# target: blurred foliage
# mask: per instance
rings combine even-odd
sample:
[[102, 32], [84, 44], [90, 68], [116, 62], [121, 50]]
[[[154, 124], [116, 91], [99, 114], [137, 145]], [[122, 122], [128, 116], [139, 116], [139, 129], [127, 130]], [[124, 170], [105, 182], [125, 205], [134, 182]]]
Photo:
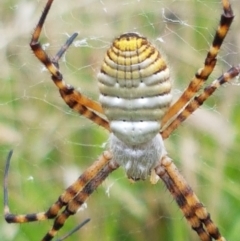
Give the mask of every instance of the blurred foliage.
[[[32, 31], [39, 18], [43, 7], [46, 1], [2, 0], [0, 4], [1, 37], [0, 42], [1, 81], [0, 96], [0, 174], [2, 179], [7, 154], [10, 149], [14, 149], [9, 176], [10, 207], [13, 213], [26, 213], [46, 210], [70, 183], [92, 163], [104, 149], [108, 136], [106, 131], [68, 109], [61, 99], [49, 75], [33, 55], [28, 45]], [[61, 62], [61, 70], [66, 81], [78, 88], [93, 99], [98, 99], [96, 75], [105, 51], [115, 36], [128, 31], [137, 31], [151, 39], [165, 54], [171, 67], [174, 84], [173, 94], [177, 98], [195, 72], [202, 64], [218, 23], [221, 11], [220, 1], [139, 1], [135, 0], [119, 1], [65, 1], [55, 0], [41, 36], [41, 41], [51, 55], [55, 54], [67, 37], [75, 31], [79, 32], [78, 38]], [[229, 240], [238, 240], [240, 221], [240, 166], [239, 162], [240, 152], [240, 101], [239, 97], [240, 89], [238, 80], [233, 80], [231, 84], [225, 85], [199, 110], [190, 117], [166, 142], [168, 152], [206, 207], [224, 235]], [[89, 198], [86, 208], [68, 220], [59, 234], [59, 238], [89, 216], [92, 221], [79, 231], [68, 238], [69, 241], [86, 240], [116, 240], [133, 241], [154, 240], [174, 241], [199, 240], [197, 236], [191, 229], [169, 193], [161, 183], [153, 186], [147, 181], [132, 185], [126, 178], [124, 172], [120, 169], [109, 177], [99, 189]], [[239, 24], [240, 7], [239, 0], [231, 1], [236, 17], [230, 32], [220, 53], [218, 64], [210, 80], [216, 78], [231, 66], [240, 62], [240, 37]], [[51, 226], [53, 221], [47, 221], [23, 224], [6, 224], [1, 213], [0, 226], [0, 239], [4, 241], [39, 241]]]

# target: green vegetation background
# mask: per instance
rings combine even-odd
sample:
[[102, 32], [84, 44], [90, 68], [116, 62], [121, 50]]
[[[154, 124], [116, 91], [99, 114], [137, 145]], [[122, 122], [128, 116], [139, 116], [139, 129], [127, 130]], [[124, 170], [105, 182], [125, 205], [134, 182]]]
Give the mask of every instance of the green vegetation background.
[[[3, 179], [5, 160], [9, 150], [14, 149], [9, 178], [10, 207], [13, 213], [26, 213], [46, 210], [57, 198], [68, 185], [94, 161], [103, 150], [108, 137], [106, 131], [68, 109], [62, 100], [49, 75], [33, 55], [28, 45], [32, 31], [37, 22], [46, 1], [2, 0], [0, 4], [0, 61], [1, 65], [0, 84], [0, 178]], [[52, 56], [70, 34], [76, 31], [80, 33], [77, 39], [80, 46], [72, 46], [61, 63], [61, 69], [66, 81], [81, 89], [83, 93], [94, 99], [98, 98], [96, 75], [105, 51], [115, 36], [128, 31], [137, 31], [146, 36], [164, 52], [171, 67], [174, 84], [173, 95], [177, 98], [197, 69], [201, 66], [222, 12], [220, 1], [154, 1], [136, 0], [114, 1], [107, 0], [101, 1], [66, 1], [56, 0], [49, 14], [41, 36], [41, 41]], [[235, 241], [239, 240], [240, 214], [240, 89], [238, 80], [234, 80], [231, 84], [225, 85], [198, 111], [175, 131], [166, 143], [169, 154], [207, 208], [223, 234], [228, 240]], [[59, 238], [86, 218], [91, 218], [91, 222], [67, 240], [71, 241], [123, 240], [128, 241], [154, 240], [175, 241], [199, 240], [186, 221], [170, 195], [161, 182], [154, 186], [146, 182], [132, 184], [127, 180], [123, 171], [119, 170], [107, 179], [104, 183], [89, 199], [85, 209], [69, 219], [59, 234]], [[236, 17], [219, 57], [219, 62], [209, 82], [232, 66], [240, 63], [240, 2], [231, 0]], [[0, 239], [4, 241], [39, 241], [50, 228], [52, 221], [47, 221], [24, 224], [6, 224], [2, 212], [0, 216]], [[2, 191], [0, 197], [2, 201]]]

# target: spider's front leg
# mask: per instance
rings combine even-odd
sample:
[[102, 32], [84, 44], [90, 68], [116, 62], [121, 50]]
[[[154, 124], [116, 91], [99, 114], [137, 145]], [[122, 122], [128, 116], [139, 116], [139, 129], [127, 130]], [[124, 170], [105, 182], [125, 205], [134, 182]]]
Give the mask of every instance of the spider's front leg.
[[103, 117], [99, 115], [103, 115], [103, 110], [100, 104], [94, 101], [83, 95], [72, 86], [68, 84], [66, 84], [61, 73], [58, 68], [59, 66], [58, 61], [72, 43], [76, 37], [78, 33], [74, 33], [66, 42], [59, 51], [54, 58], [51, 59], [47, 54], [39, 41], [40, 35], [45, 21], [51, 6], [54, 0], [48, 0], [43, 12], [37, 25], [34, 31], [30, 42], [30, 46], [32, 50], [35, 55], [42, 63], [52, 75], [52, 79], [58, 88], [61, 95], [65, 102], [69, 107], [77, 112], [82, 115], [108, 130], [109, 130], [109, 126], [108, 121]]
[[[183, 108], [194, 98], [194, 96], [201, 88], [206, 82], [214, 69], [217, 62], [217, 56], [224, 40], [227, 35], [233, 21], [234, 17], [230, 2], [227, 0], [222, 0], [223, 13], [221, 15], [220, 22], [214, 37], [212, 41], [212, 44], [209, 49], [204, 61], [204, 65], [196, 72], [194, 76], [191, 80], [188, 86], [184, 91], [180, 97], [168, 110], [164, 116], [162, 120], [162, 126], [168, 126], [168, 122]], [[178, 126], [183, 121], [180, 116], [177, 123], [174, 124], [175, 130]], [[166, 133], [165, 136], [167, 138], [169, 134]], [[188, 117], [186, 116], [185, 120]]]
[[195, 96], [185, 107], [182, 111], [179, 112], [177, 116], [166, 128], [162, 130], [161, 135], [163, 139], [164, 139], [168, 138], [171, 133], [184, 121], [195, 111], [215, 92], [218, 88], [226, 83], [230, 83], [229, 82], [240, 74], [240, 64], [237, 65], [232, 67], [228, 70], [228, 71], [224, 73], [218, 78], [213, 81], [210, 85], [206, 86], [200, 94]]

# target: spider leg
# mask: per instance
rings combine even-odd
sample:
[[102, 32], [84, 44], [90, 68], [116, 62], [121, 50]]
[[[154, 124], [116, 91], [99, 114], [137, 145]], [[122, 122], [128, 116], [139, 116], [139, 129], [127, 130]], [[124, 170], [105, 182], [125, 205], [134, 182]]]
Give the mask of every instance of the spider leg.
[[69, 232], [60, 238], [54, 241], [62, 241], [66, 239], [74, 233], [78, 231], [80, 229], [91, 220], [89, 219], [84, 220], [82, 223], [81, 223], [78, 225], [73, 229]]
[[[169, 157], [166, 156], [161, 159], [161, 164], [155, 169], [157, 174], [164, 182], [171, 193], [184, 214], [184, 215], [189, 222], [192, 228], [197, 232], [199, 236], [202, 241], [208, 241], [212, 239], [220, 241], [226, 241], [225, 237], [222, 237], [217, 227], [211, 219], [210, 215], [186, 181], [180, 173], [177, 168]], [[167, 179], [162, 173], [162, 167], [167, 174]], [[202, 225], [206, 226], [204, 231]], [[182, 200], [186, 200], [183, 203]]]
[[[73, 42], [74, 40], [78, 35], [78, 33], [73, 33], [75, 34], [71, 34], [73, 35], [69, 37], [65, 43], [60, 49], [57, 53], [52, 59], [52, 63], [59, 69], [59, 64], [58, 62], [63, 55], [67, 50]], [[98, 111], [101, 112], [101, 110]]]
[[192, 79], [188, 86], [182, 94], [180, 98], [169, 109], [164, 116], [162, 120], [162, 127], [178, 113], [194, 96], [200, 89], [207, 80], [209, 76], [212, 72], [216, 64], [217, 60], [217, 55], [226, 36], [230, 27], [234, 17], [232, 9], [230, 4], [228, 0], [222, 0], [223, 10], [218, 28], [215, 35], [211, 46], [207, 54], [204, 64], [203, 68], [200, 68]]
[[62, 47], [52, 61], [47, 54], [43, 49], [39, 41], [39, 39], [42, 29], [44, 23], [50, 8], [52, 4], [53, 0], [48, 0], [40, 19], [35, 29], [30, 42], [30, 46], [33, 51], [35, 55], [44, 65], [52, 75], [52, 79], [58, 88], [61, 95], [64, 100], [68, 106], [76, 111], [82, 115], [108, 130], [109, 130], [109, 126], [108, 121], [98, 114], [103, 114], [103, 111], [101, 105], [83, 95], [72, 86], [65, 83], [62, 75], [58, 68], [58, 60], [62, 55], [68, 48], [74, 39], [77, 35], [75, 32]]
[[208, 99], [215, 91], [217, 89], [223, 84], [228, 82], [240, 74], [240, 63], [238, 66], [234, 67], [231, 68], [217, 79], [214, 80], [209, 86], [205, 87], [201, 94], [198, 94], [200, 95], [194, 97], [187, 105], [177, 116], [161, 133], [161, 134], [163, 138], [164, 139], [168, 138], [171, 133], [186, 119], [197, 109], [202, 105], [204, 101]]
[[[85, 185], [83, 189], [74, 196], [68, 203], [62, 213], [57, 216], [52, 227], [42, 240], [43, 241], [49, 241], [53, 239], [57, 233], [59, 229], [61, 229], [68, 217], [75, 214], [79, 209], [86, 201], [87, 199], [107, 177], [108, 175], [119, 167], [119, 165], [114, 162], [110, 161], [110, 159], [106, 159], [109, 161], [101, 168], [101, 170], [94, 171], [94, 174], [92, 179]], [[104, 155], [107, 157], [105, 158], [111, 158], [111, 155], [109, 151], [106, 151]]]
[[[73, 98], [75, 97], [75, 101], [79, 102], [83, 105], [99, 113], [104, 114], [104, 112], [101, 105], [97, 102], [92, 100], [81, 94], [77, 91], [75, 90], [76, 92], [74, 97]], [[59, 64], [58, 62], [63, 55], [67, 50], [77, 36], [79, 34], [75, 33], [73, 35], [68, 38], [66, 42], [60, 49], [57, 53], [51, 60], [51, 61], [59, 70]], [[69, 84], [68, 87], [70, 87]], [[62, 96], [63, 98], [65, 97], [63, 96]]]
[[177, 187], [172, 179], [166, 171], [162, 166], [158, 166], [156, 170], [158, 175], [162, 180], [171, 194], [178, 205], [182, 211], [185, 217], [190, 224], [193, 230], [194, 229], [197, 233], [202, 241], [211, 241], [211, 238], [204, 228], [202, 222], [197, 216], [194, 211], [188, 203], [184, 196], [181, 192]]
[[58, 214], [62, 207], [67, 206], [69, 202], [75, 198], [79, 192], [86, 189], [86, 185], [100, 172], [101, 172], [104, 167], [108, 164], [112, 157], [110, 152], [105, 152], [75, 181], [72, 185], [68, 187], [65, 191], [51, 207], [45, 212], [26, 214], [23, 215], [13, 214], [10, 211], [8, 203], [8, 191], [7, 184], [9, 168], [10, 164], [10, 160], [13, 152], [11, 150], [7, 158], [6, 166], [4, 174], [4, 212], [5, 220], [9, 223], [22, 223], [27, 222], [38, 221], [55, 218]]

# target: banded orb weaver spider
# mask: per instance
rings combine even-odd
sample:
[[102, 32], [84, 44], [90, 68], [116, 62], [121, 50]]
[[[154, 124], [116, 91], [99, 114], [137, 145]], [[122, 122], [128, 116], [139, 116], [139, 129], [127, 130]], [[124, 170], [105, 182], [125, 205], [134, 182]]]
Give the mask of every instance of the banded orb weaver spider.
[[66, 190], [50, 208], [45, 212], [22, 215], [16, 215], [9, 212], [6, 183], [10, 157], [8, 161], [5, 176], [5, 186], [4, 211], [6, 221], [18, 223], [50, 219], [55, 219], [52, 227], [41, 241], [51, 241], [68, 217], [75, 214], [79, 208], [104, 180], [112, 172], [120, 166], [124, 167], [129, 179], [136, 181], [150, 178], [151, 183], [155, 183], [158, 178], [162, 180], [182, 211], [185, 217], [202, 241], [217, 240], [225, 240], [211, 218], [209, 213], [199, 200], [167, 154], [163, 141], [220, 86], [239, 75], [240, 69], [239, 65], [230, 69], [198, 93], [212, 72], [217, 62], [217, 55], [227, 34], [234, 17], [230, 4], [228, 0], [222, 0], [223, 11], [219, 25], [202, 68], [198, 70], [189, 85], [178, 100], [171, 107], [171, 83], [169, 75], [169, 69], [161, 54], [146, 38], [135, 32], [125, 33], [115, 39], [106, 54], [98, 75], [100, 95], [100, 103], [94, 101], [83, 95], [71, 86], [65, 83], [58, 64], [59, 60], [77, 36], [76, 32], [72, 35], [53, 58], [49, 57], [40, 44], [39, 39], [45, 20], [52, 4], [53, 0], [48, 1], [30, 41], [30, 45], [35, 55], [44, 65], [52, 75], [52, 79], [59, 90], [62, 97], [68, 106], [87, 118], [111, 132], [107, 150], [70, 186]]

